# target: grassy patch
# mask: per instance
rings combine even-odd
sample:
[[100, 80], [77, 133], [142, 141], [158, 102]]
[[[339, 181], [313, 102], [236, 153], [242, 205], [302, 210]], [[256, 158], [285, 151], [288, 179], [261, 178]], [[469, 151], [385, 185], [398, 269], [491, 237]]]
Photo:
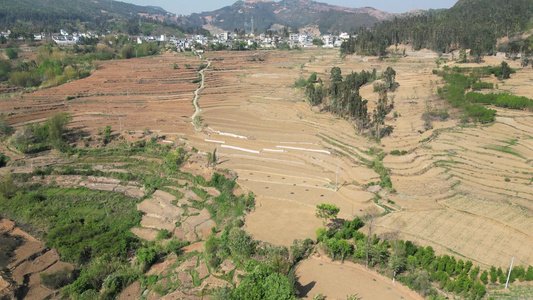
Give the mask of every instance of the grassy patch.
[[0, 201], [0, 210], [9, 217], [20, 222], [29, 224], [46, 232], [46, 246], [56, 248], [64, 261], [75, 263], [83, 263], [100, 256], [105, 255], [125, 257], [128, 251], [136, 246], [138, 242], [137, 237], [130, 232], [131, 228], [138, 225], [141, 219], [141, 213], [135, 209], [138, 201], [117, 193], [110, 192], [92, 191], [81, 189], [38, 188], [19, 191], [14, 197]]
[[489, 145], [484, 148], [497, 151], [504, 153], [509, 154], [525, 159], [525, 157], [511, 148], [507, 145], [506, 146], [496, 145]]

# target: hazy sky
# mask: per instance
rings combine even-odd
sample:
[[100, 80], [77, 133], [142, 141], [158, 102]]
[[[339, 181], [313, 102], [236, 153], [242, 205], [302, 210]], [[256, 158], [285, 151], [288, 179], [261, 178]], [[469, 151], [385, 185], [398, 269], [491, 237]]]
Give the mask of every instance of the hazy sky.
[[[455, 4], [458, 0], [407, 0], [403, 1], [391, 0], [321, 0], [317, 1], [337, 5], [356, 8], [369, 6], [384, 11], [395, 13], [404, 12], [415, 9], [444, 8], [449, 8]], [[120, 1], [146, 6], [150, 5], [155, 6], [159, 6], [172, 13], [188, 15], [192, 13], [196, 13], [215, 10], [223, 7], [231, 5], [238, 0], [122, 0]]]

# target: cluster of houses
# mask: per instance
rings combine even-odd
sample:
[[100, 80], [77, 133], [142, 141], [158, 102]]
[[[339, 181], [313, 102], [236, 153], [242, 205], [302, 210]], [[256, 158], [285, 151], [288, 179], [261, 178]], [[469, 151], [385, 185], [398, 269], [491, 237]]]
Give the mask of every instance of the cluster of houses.
[[[278, 35], [270, 35], [262, 34], [258, 35], [248, 34], [244, 36], [240, 36], [234, 33], [224, 32], [209, 37], [201, 35], [193, 35], [183, 38], [170, 37], [166, 35], [155, 36], [142, 36], [130, 37], [139, 44], [146, 42], [160, 42], [172, 45], [179, 51], [185, 51], [200, 48], [208, 48], [210, 44], [216, 45], [221, 44], [229, 48], [238, 43], [247, 45], [247, 47], [254, 46], [258, 48], [275, 48], [280, 44], [286, 43], [292, 48], [298, 47], [303, 48], [316, 47], [319, 43], [321, 47], [328, 48], [340, 47], [343, 41], [350, 37], [346, 32], [339, 35], [329, 35], [313, 36], [309, 34], [298, 34], [294, 33], [286, 37]], [[82, 33], [74, 32], [70, 34], [65, 30], [61, 29], [60, 33], [54, 34], [48, 34], [42, 33], [33, 35], [33, 40], [39, 41], [44, 40], [50, 40], [59, 45], [71, 45], [78, 44], [82, 38], [98, 38], [104, 36], [89, 32]], [[7, 32], [0, 32], [0, 35], [7, 38], [12, 33], [8, 30]], [[317, 43], [317, 39], [322, 42]], [[19, 38], [24, 40], [24, 37]]]
[[255, 45], [259, 48], [276, 48], [279, 44], [284, 43], [288, 44], [292, 48], [298, 47], [302, 48], [317, 47], [317, 39], [321, 41], [321, 47], [328, 48], [340, 47], [343, 41], [350, 38], [349, 34], [343, 33], [337, 36], [329, 35], [313, 36], [309, 34], [291, 34], [287, 37], [276, 35], [271, 35], [261, 34], [257, 36], [250, 34], [244, 37], [231, 33], [225, 32], [212, 36], [214, 37], [208, 37], [201, 35], [192, 36], [185, 38], [177, 38], [171, 37], [165, 41], [176, 46], [178, 50], [184, 51], [189, 49], [193, 49], [199, 45], [206, 48], [211, 44], [222, 44], [230, 48], [236, 43], [240, 43], [244, 42], [247, 46]]

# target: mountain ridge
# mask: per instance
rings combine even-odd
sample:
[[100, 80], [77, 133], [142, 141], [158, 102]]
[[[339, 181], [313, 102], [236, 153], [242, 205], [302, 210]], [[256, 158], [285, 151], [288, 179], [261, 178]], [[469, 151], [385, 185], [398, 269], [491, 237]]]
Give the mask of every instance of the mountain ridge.
[[309, 0], [283, 0], [278, 2], [270, 0], [240, 0], [231, 5], [210, 12], [194, 13], [188, 16], [179, 17], [178, 22], [191, 26], [200, 26], [213, 28], [218, 28], [223, 31], [233, 31], [237, 29], [244, 29], [247, 33], [252, 31], [252, 17], [254, 21], [254, 28], [259, 32], [275, 29], [281, 26], [295, 29], [305, 27], [317, 27], [322, 34], [344, 32], [359, 28], [363, 26], [368, 27], [384, 20], [403, 15], [385, 12], [371, 7], [351, 8]]

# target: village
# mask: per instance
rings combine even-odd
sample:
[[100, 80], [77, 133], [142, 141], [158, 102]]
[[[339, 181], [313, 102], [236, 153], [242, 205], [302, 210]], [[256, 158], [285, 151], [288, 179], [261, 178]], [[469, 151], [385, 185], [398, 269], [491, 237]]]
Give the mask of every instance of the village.
[[[252, 33], [240, 34], [228, 32], [221, 33], [207, 36], [203, 35], [187, 35], [184, 37], [171, 36], [164, 34], [157, 36], [128, 36], [128, 38], [135, 41], [139, 44], [146, 42], [151, 42], [165, 44], [175, 46], [177, 51], [203, 50], [206, 49], [225, 49], [242, 50], [263, 48], [270, 49], [278, 48], [281, 44], [291, 49], [320, 47], [325, 48], [339, 48], [344, 41], [350, 38], [349, 34], [345, 32], [338, 35], [325, 34], [316, 36], [307, 33], [271, 34], [264, 33], [257, 35]], [[59, 33], [37, 33], [26, 35], [13, 34], [10, 30], [0, 32], [0, 36], [5, 39], [20, 40], [47, 41], [51, 41], [60, 46], [65, 46], [79, 44], [83, 44], [84, 39], [100, 39], [109, 35], [120, 36], [121, 34], [108, 31], [106, 34], [99, 34], [92, 32], [71, 32], [71, 34], [62, 28]]]

